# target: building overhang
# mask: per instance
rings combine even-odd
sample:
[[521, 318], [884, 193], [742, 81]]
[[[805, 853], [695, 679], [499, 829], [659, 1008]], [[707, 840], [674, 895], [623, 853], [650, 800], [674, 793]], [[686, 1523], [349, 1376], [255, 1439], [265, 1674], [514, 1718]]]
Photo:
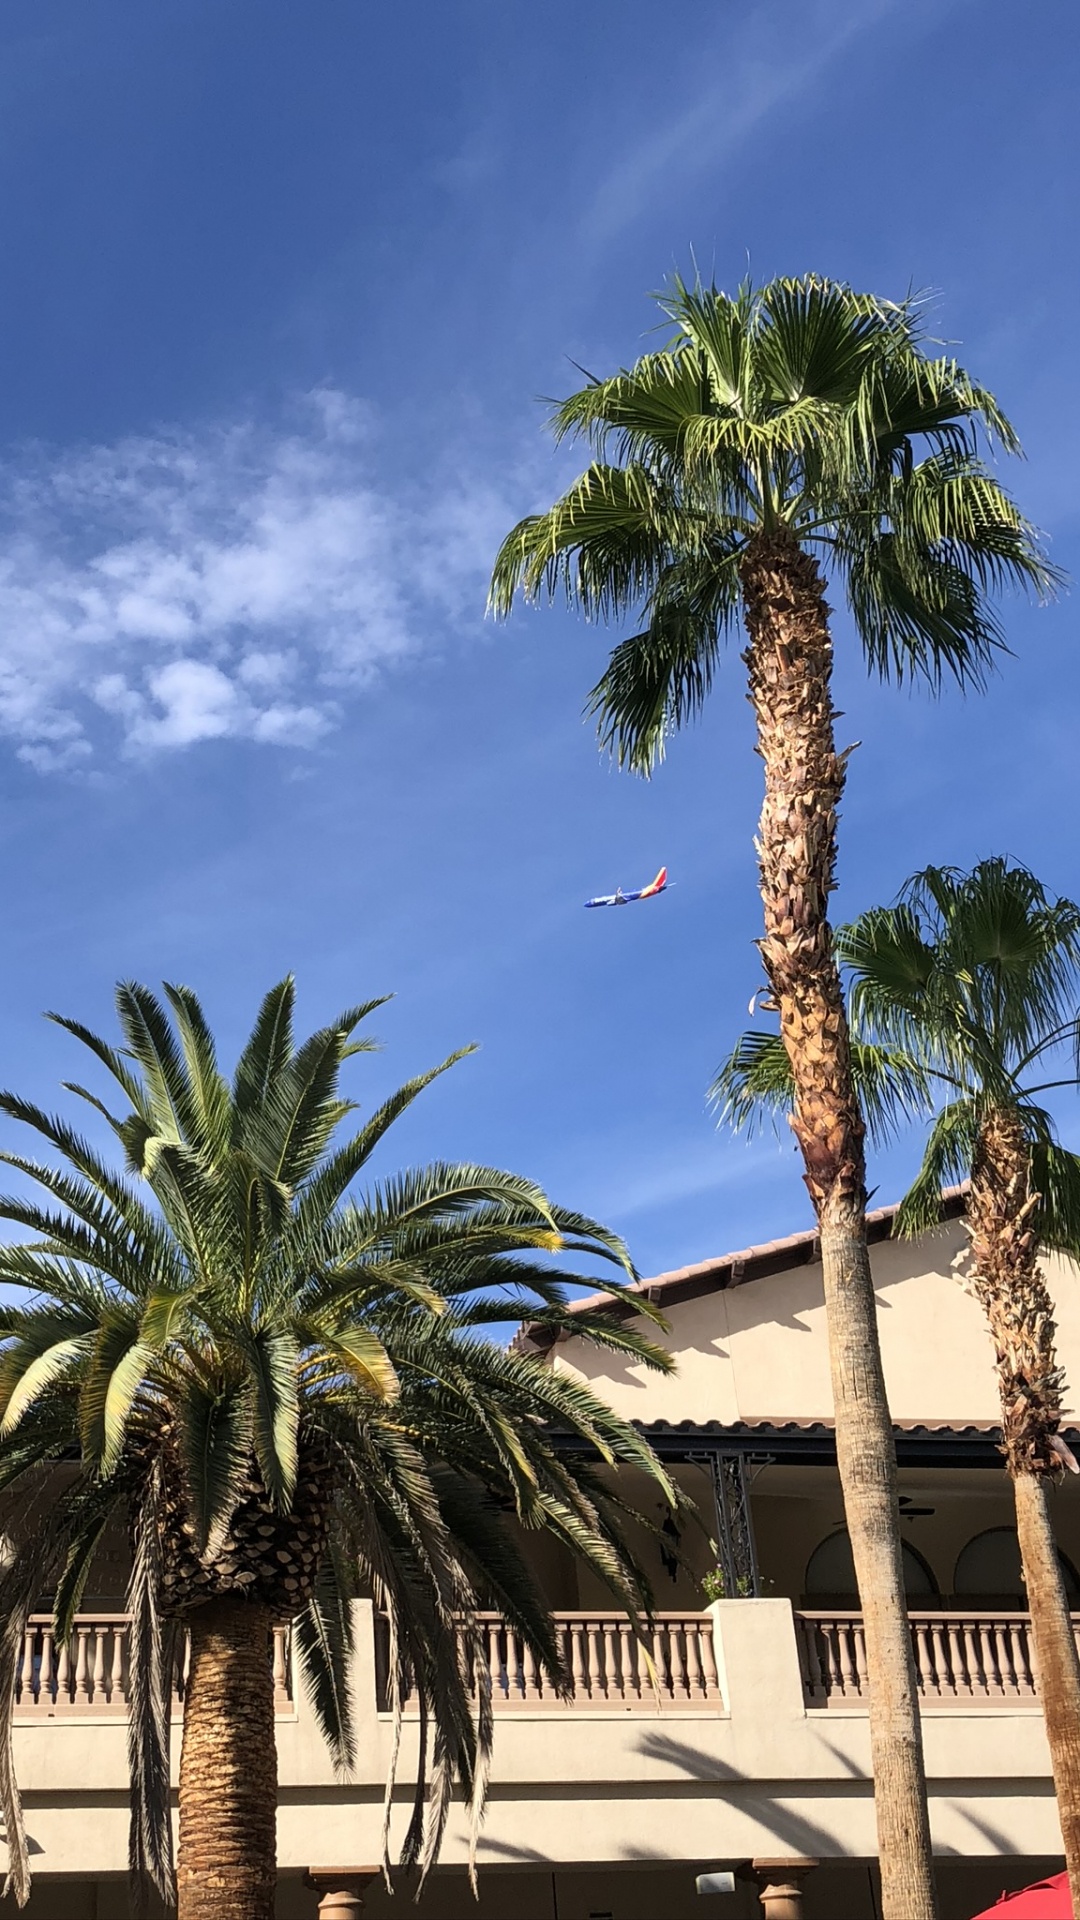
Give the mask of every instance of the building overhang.
[[[835, 1429], [829, 1420], [750, 1420], [727, 1423], [712, 1421], [706, 1423], [657, 1421], [632, 1423], [661, 1459], [671, 1463], [703, 1461], [725, 1455], [811, 1467], [836, 1464]], [[1000, 1427], [990, 1423], [955, 1424], [906, 1422], [894, 1424], [893, 1430], [899, 1467], [949, 1468], [966, 1467], [1003, 1470]], [[1075, 1453], [1080, 1454], [1080, 1427], [1062, 1427], [1062, 1436]], [[581, 1444], [575, 1436], [552, 1434], [559, 1450], [578, 1451]]]

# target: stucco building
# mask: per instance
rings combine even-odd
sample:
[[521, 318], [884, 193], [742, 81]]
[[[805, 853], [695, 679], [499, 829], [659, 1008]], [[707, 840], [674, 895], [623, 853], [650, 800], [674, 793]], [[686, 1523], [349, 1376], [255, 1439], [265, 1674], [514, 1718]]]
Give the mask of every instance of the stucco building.
[[[536, 1543], [536, 1575], [558, 1613], [575, 1694], [570, 1705], [549, 1698], [512, 1633], [492, 1617], [488, 1634], [499, 1721], [489, 1810], [481, 1842], [478, 1907], [465, 1882], [466, 1822], [459, 1816], [419, 1911], [435, 1920], [462, 1920], [470, 1913], [524, 1920], [739, 1920], [770, 1911], [768, 1888], [800, 1887], [805, 1920], [877, 1919], [863, 1647], [835, 1468], [820, 1265], [812, 1234], [747, 1250], [642, 1283], [666, 1314], [677, 1372], [665, 1378], [569, 1337], [545, 1348], [543, 1330], [521, 1329], [519, 1342], [585, 1379], [646, 1431], [696, 1505], [701, 1524], [674, 1524], [656, 1507], [659, 1535], [640, 1542], [653, 1567], [658, 1610], [649, 1666], [602, 1590], [552, 1543]], [[886, 1373], [897, 1437], [912, 1634], [919, 1677], [943, 1920], [962, 1920], [1002, 1891], [1062, 1865], [1048, 1755], [1035, 1691], [1007, 1479], [994, 1440], [996, 1397], [991, 1350], [978, 1308], [956, 1278], [966, 1240], [957, 1197], [944, 1227], [914, 1244], [893, 1240], [889, 1210], [873, 1216], [873, 1259]], [[108, 1920], [123, 1913], [127, 1822], [122, 1544], [115, 1545], [81, 1624], [76, 1654], [62, 1663], [43, 1620], [28, 1637], [15, 1740], [37, 1878], [30, 1913], [42, 1920]], [[277, 1644], [281, 1920], [313, 1915], [336, 1883], [340, 1920], [348, 1920], [348, 1876], [378, 1859], [390, 1726], [381, 1697], [377, 1624], [364, 1606], [354, 1684], [362, 1732], [355, 1778], [336, 1781], [305, 1702], [293, 1687], [287, 1635]], [[1046, 1267], [1058, 1308], [1061, 1355], [1070, 1383], [1080, 1383], [1080, 1273], [1055, 1258]], [[1054, 1497], [1059, 1549], [1080, 1609], [1080, 1481], [1065, 1479]], [[698, 1897], [696, 1874], [737, 1868], [735, 1892]], [[719, 1558], [730, 1597], [706, 1607], [699, 1582]], [[412, 1908], [373, 1882], [364, 1896], [371, 1917]], [[630, 1496], [655, 1509], [656, 1488], [628, 1483]]]

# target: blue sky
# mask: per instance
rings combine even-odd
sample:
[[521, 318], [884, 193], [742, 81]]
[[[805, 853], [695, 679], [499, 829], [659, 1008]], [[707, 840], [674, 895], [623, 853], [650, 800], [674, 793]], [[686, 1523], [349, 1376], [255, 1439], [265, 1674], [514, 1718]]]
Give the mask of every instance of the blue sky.
[[[230, 1053], [268, 983], [292, 967], [310, 1025], [358, 997], [397, 992], [378, 1024], [387, 1050], [355, 1075], [365, 1100], [468, 1039], [482, 1044], [399, 1129], [398, 1157], [467, 1156], [514, 1167], [626, 1232], [641, 1267], [653, 1271], [809, 1224], [791, 1146], [719, 1139], [703, 1092], [758, 983], [752, 833], [760, 794], [741, 671], [734, 651], [706, 716], [647, 786], [602, 763], [580, 709], [611, 638], [557, 608], [494, 628], [482, 617], [487, 568], [502, 532], [554, 492], [571, 469], [548, 445], [537, 400], [635, 355], [655, 318], [646, 295], [692, 256], [721, 283], [813, 268], [895, 296], [914, 286], [941, 293], [935, 325], [1014, 416], [1029, 457], [1009, 478], [1060, 563], [1077, 571], [1075, 8], [1059, 0], [1019, 12], [1005, 0], [783, 0], [666, 9], [642, 0], [551, 0], [539, 10], [500, 0], [307, 0], [7, 0], [0, 31], [0, 850], [4, 879], [2, 1080], [45, 1100], [76, 1066], [72, 1043], [37, 1017], [48, 1006], [108, 1027], [116, 978], [183, 979], [198, 988]], [[1007, 609], [1015, 655], [986, 699], [930, 699], [868, 686], [844, 621], [837, 621], [842, 743], [858, 739], [844, 814], [840, 914], [889, 896], [915, 865], [1008, 851], [1061, 891], [1080, 895], [1075, 823], [1076, 601]], [[676, 886], [628, 914], [584, 915], [586, 895], [647, 880], [666, 861]], [[899, 1192], [911, 1145], [873, 1168], [883, 1198]]]

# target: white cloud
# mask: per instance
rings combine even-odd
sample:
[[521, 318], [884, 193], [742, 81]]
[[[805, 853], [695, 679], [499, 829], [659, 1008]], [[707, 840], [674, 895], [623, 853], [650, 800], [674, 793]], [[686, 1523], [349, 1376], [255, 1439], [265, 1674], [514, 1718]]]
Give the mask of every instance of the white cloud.
[[735, 1153], [724, 1153], [721, 1142], [714, 1133], [706, 1140], [687, 1142], [653, 1155], [627, 1170], [623, 1163], [605, 1190], [602, 1178], [595, 1205], [599, 1217], [619, 1224], [685, 1200], [735, 1187], [751, 1186], [767, 1179], [784, 1162], [780, 1158], [787, 1149], [765, 1138]]
[[435, 623], [482, 616], [485, 572], [498, 537], [513, 516], [504, 504], [456, 473], [426, 497], [390, 498], [373, 484], [372, 420], [366, 408], [344, 392], [322, 389], [306, 397], [292, 430], [271, 431], [251, 423], [137, 438], [53, 457], [38, 448], [0, 464], [0, 730], [14, 740], [21, 758], [43, 771], [84, 762], [105, 743], [135, 756], [230, 736], [276, 745], [309, 746], [334, 725], [346, 697], [415, 653]]
[[749, 11], [740, 31], [732, 35], [728, 21], [706, 64], [716, 73], [678, 113], [643, 137], [637, 131], [632, 144], [603, 174], [581, 220], [581, 238], [594, 246], [608, 241], [641, 217], [642, 208], [660, 196], [670, 197], [673, 182], [716, 168], [770, 115], [812, 89], [832, 63], [859, 37], [898, 9], [899, 0], [859, 0], [838, 10], [834, 0], [798, 0], [796, 4]]

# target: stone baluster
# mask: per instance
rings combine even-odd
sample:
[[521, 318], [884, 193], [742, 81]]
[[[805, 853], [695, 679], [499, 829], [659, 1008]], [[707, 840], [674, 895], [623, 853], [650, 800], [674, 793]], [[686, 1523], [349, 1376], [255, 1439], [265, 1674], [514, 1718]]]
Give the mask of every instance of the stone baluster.
[[845, 1621], [840, 1624], [838, 1633], [842, 1661], [843, 1689], [846, 1695], [855, 1696], [859, 1693], [859, 1677], [855, 1646], [855, 1637], [852, 1622]]
[[973, 1698], [989, 1691], [982, 1661], [982, 1654], [977, 1620], [965, 1620], [964, 1625], [964, 1637], [966, 1652], [967, 1691]]
[[87, 1704], [90, 1698], [91, 1686], [91, 1674], [88, 1643], [90, 1631], [89, 1627], [81, 1626], [76, 1629], [77, 1639], [76, 1645], [75, 1694], [76, 1704]]
[[996, 1635], [992, 1623], [983, 1622], [980, 1628], [981, 1654], [981, 1663], [983, 1678], [983, 1690], [986, 1694], [1003, 1693], [1004, 1689], [997, 1659]]
[[305, 1878], [305, 1884], [320, 1895], [318, 1911], [321, 1920], [361, 1920], [365, 1909], [364, 1893], [366, 1889], [378, 1876], [379, 1869], [371, 1867], [351, 1869], [310, 1868]]
[[997, 1675], [999, 1688], [1003, 1694], [1014, 1693], [1016, 1676], [1013, 1672], [1009, 1658], [1009, 1631], [1003, 1620], [992, 1620], [990, 1624], [990, 1637], [994, 1651], [994, 1671]]
[[929, 1624], [925, 1621], [919, 1621], [915, 1626], [913, 1635], [916, 1673], [919, 1691], [924, 1695], [940, 1695], [940, 1687], [933, 1657]]
[[720, 1695], [719, 1677], [716, 1659], [713, 1632], [713, 1624], [711, 1618], [703, 1623], [700, 1634], [700, 1647], [703, 1663], [705, 1692], [708, 1699], [717, 1699]]
[[622, 1620], [619, 1624], [619, 1657], [624, 1698], [640, 1698], [642, 1693], [640, 1665], [637, 1648], [629, 1621]]
[[616, 1700], [622, 1699], [625, 1693], [622, 1667], [619, 1658], [619, 1637], [616, 1621], [609, 1619], [604, 1622], [604, 1662], [607, 1698]]
[[868, 1669], [867, 1665], [864, 1624], [861, 1617], [852, 1624], [852, 1632], [854, 1652], [854, 1662], [859, 1693], [865, 1698], [868, 1688]]
[[287, 1627], [279, 1625], [273, 1628], [273, 1664], [274, 1702], [276, 1711], [285, 1711], [289, 1705], [288, 1645], [289, 1631]]
[[571, 1628], [572, 1655], [571, 1666], [573, 1697], [579, 1703], [585, 1698], [587, 1693], [585, 1664], [583, 1650], [583, 1629], [581, 1623], [574, 1621]]
[[654, 1665], [653, 1685], [662, 1697], [670, 1693], [670, 1680], [667, 1656], [666, 1637], [663, 1630], [658, 1625], [652, 1635], [652, 1654]]
[[828, 1671], [822, 1650], [827, 1644], [822, 1627], [818, 1622], [810, 1620], [798, 1620], [797, 1625], [798, 1643], [803, 1656], [803, 1669], [804, 1689], [809, 1703], [815, 1703], [819, 1695], [827, 1701], [829, 1692]]
[[702, 1668], [700, 1652], [700, 1627], [698, 1621], [688, 1619], [685, 1630], [687, 1675], [687, 1688], [689, 1696], [694, 1699], [700, 1698], [703, 1692], [702, 1679]]
[[967, 1675], [967, 1664], [961, 1622], [950, 1621], [948, 1627], [949, 1649], [953, 1691], [956, 1696], [970, 1692]]
[[1033, 1677], [1029, 1657], [1029, 1630], [1026, 1622], [1017, 1621], [1010, 1628], [1013, 1648], [1013, 1658], [1019, 1689], [1023, 1695], [1033, 1697], [1035, 1691]]
[[69, 1642], [64, 1640], [59, 1643], [57, 1656], [56, 1703], [58, 1708], [62, 1708], [71, 1699], [71, 1682]]
[[108, 1690], [110, 1702], [122, 1702], [127, 1700], [128, 1696], [125, 1680], [125, 1644], [127, 1636], [127, 1629], [125, 1623], [115, 1622], [112, 1628], [112, 1656]]
[[41, 1660], [38, 1679], [38, 1701], [43, 1710], [47, 1712], [52, 1707], [54, 1696], [54, 1630], [51, 1624], [46, 1624], [42, 1629]]
[[937, 1688], [939, 1695], [949, 1691], [955, 1692], [956, 1684], [948, 1648], [946, 1630], [940, 1621], [935, 1621], [932, 1630], [933, 1654]]
[[105, 1696], [105, 1678], [106, 1668], [105, 1661], [106, 1639], [109, 1630], [104, 1624], [98, 1624], [91, 1629], [93, 1640], [93, 1657], [91, 1673], [91, 1698], [100, 1705]]
[[603, 1698], [605, 1689], [601, 1648], [601, 1630], [598, 1622], [589, 1622], [587, 1644], [589, 1649], [588, 1664], [590, 1696], [594, 1698]]
[[674, 1697], [684, 1701], [688, 1696], [687, 1668], [682, 1627], [680, 1622], [673, 1620], [668, 1624], [667, 1635], [670, 1652], [671, 1689]]
[[18, 1684], [17, 1700], [20, 1708], [30, 1708], [35, 1704], [34, 1667], [35, 1644], [37, 1629], [33, 1626], [27, 1626], [24, 1635], [24, 1644]]
[[525, 1697], [526, 1689], [523, 1641], [517, 1632], [506, 1625], [505, 1632], [507, 1683], [507, 1697], [518, 1702]]
[[754, 1858], [751, 1868], [758, 1883], [760, 1900], [765, 1920], [803, 1920], [804, 1911], [803, 1894], [803, 1882], [806, 1875], [819, 1865], [818, 1860], [802, 1857], [795, 1857], [787, 1859]]

